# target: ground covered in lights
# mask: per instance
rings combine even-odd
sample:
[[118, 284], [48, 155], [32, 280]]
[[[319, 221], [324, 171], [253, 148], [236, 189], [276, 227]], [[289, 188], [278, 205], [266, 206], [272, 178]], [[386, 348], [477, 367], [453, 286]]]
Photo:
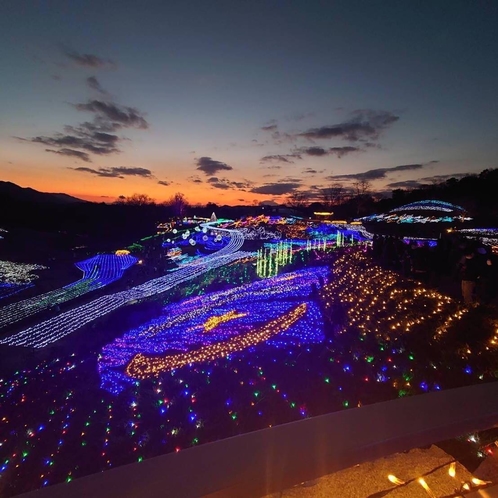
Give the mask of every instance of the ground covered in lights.
[[374, 265], [361, 248], [332, 251], [309, 251], [306, 261], [286, 268], [279, 275], [259, 280], [255, 275], [255, 262], [237, 262], [205, 275], [184, 290], [180, 300], [165, 303], [158, 314], [125, 333], [115, 334], [102, 348], [66, 353], [39, 363], [35, 368], [17, 372], [1, 380], [0, 471], [0, 495], [8, 496], [163, 454], [243, 433], [330, 412], [424, 392], [495, 380], [498, 375], [497, 325], [493, 308], [480, 308], [465, 312], [457, 302]]

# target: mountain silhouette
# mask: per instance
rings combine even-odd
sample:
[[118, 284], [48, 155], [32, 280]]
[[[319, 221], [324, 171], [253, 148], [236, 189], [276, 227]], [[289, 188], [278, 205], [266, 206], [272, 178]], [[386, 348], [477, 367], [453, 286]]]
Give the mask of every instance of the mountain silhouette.
[[40, 203], [63, 204], [87, 203], [87, 201], [62, 193], [47, 193], [38, 191], [29, 187], [25, 188], [19, 186], [11, 182], [0, 181], [0, 197], [2, 200], [14, 202]]

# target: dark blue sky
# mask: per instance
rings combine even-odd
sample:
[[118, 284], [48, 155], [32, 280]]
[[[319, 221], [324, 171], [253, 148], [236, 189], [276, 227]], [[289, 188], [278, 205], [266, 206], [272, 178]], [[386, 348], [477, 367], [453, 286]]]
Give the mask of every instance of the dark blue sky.
[[346, 185], [367, 178], [376, 190], [430, 182], [432, 177], [468, 173], [496, 166], [498, 118], [498, 3], [487, 1], [347, 1], [227, 1], [11, 2], [0, 7], [0, 60], [2, 64], [0, 103], [0, 165], [3, 179], [49, 191], [57, 190], [102, 200], [144, 191], [160, 201], [181, 190], [193, 202], [284, 201], [287, 194], [296, 190], [319, 196], [319, 189], [339, 180]]

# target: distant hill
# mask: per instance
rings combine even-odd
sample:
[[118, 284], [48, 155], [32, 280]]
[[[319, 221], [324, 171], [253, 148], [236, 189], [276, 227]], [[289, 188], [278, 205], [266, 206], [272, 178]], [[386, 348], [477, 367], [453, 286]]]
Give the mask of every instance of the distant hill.
[[11, 182], [0, 181], [0, 198], [3, 201], [7, 201], [33, 203], [69, 204], [86, 203], [87, 201], [62, 193], [48, 193], [40, 192], [31, 188], [23, 188]]

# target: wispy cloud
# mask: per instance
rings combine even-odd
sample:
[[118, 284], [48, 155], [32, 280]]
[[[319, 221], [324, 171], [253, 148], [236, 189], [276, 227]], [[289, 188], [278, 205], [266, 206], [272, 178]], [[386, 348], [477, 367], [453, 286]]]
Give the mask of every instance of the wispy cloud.
[[399, 117], [388, 111], [378, 111], [367, 109], [359, 110], [353, 112], [350, 119], [341, 123], [308, 129], [308, 130], [298, 134], [298, 136], [312, 140], [332, 139], [337, 138], [355, 142], [366, 140], [377, 140], [382, 132], [394, 123], [399, 120]]
[[157, 182], [159, 185], [168, 186], [172, 184], [172, 182], [171, 181], [167, 181], [161, 180]]
[[330, 155], [336, 155], [339, 159], [346, 155], [356, 152], [360, 152], [362, 150], [360, 148], [351, 146], [325, 148], [317, 146], [312, 146], [310, 147], [301, 147], [298, 149], [296, 149], [299, 154], [317, 157], [325, 156]]
[[293, 154], [273, 155], [269, 155], [265, 156], [260, 159], [260, 163], [277, 162], [288, 163], [293, 164], [294, 162], [293, 158], [294, 159], [298, 159], [298, 160], [302, 159], [301, 155], [300, 154], [292, 153]]
[[83, 104], [73, 104], [75, 108], [81, 111], [86, 111], [94, 113], [94, 119], [90, 122], [83, 122], [76, 126], [68, 125], [64, 126], [64, 133], [56, 133], [51, 136], [38, 136], [30, 138], [15, 137], [21, 141], [42, 144], [51, 148], [46, 151], [80, 159], [86, 162], [91, 162], [89, 154], [102, 155], [109, 155], [121, 152], [119, 146], [124, 139], [112, 133], [123, 128], [131, 128], [144, 129], [148, 128], [148, 124], [141, 112], [134, 108], [98, 100], [93, 100]]
[[272, 195], [277, 196], [289, 194], [301, 186], [301, 182], [292, 182], [282, 183], [278, 182], [276, 183], [268, 183], [261, 186], [252, 188], [250, 192], [258, 194]]
[[460, 179], [470, 175], [472, 175], [472, 173], [454, 173], [456, 174], [436, 175], [419, 179], [421, 181], [423, 181], [435, 183], [442, 182], [448, 180], [452, 178]]
[[91, 162], [89, 155], [87, 153], [80, 151], [67, 148], [63, 148], [59, 150], [47, 149], [45, 149], [46, 152], [50, 152], [53, 153], [70, 157], [72, 157], [83, 160], [85, 162]]
[[112, 102], [97, 100], [91, 100], [86, 103], [74, 104], [75, 108], [80, 111], [85, 111], [94, 113], [98, 123], [105, 124], [114, 131], [123, 128], [147, 129], [149, 126], [142, 113], [136, 108], [126, 106], [122, 106]]
[[232, 181], [225, 178], [211, 177], [207, 181], [212, 187], [224, 190], [231, 189], [236, 190], [240, 190], [244, 191], [248, 188], [253, 185], [253, 182], [247, 180], [241, 181], [243, 182], [237, 181]]
[[122, 166], [124, 167], [99, 168], [97, 169], [86, 167], [71, 168], [76, 171], [83, 172], [91, 174], [102, 177], [113, 178], [120, 178], [122, 179], [126, 176], [136, 176], [151, 179], [155, 178], [150, 170], [145, 168], [137, 167], [128, 167]]
[[408, 180], [404, 181], [400, 181], [387, 184], [386, 187], [393, 188], [405, 188], [412, 189], [419, 188], [423, 186], [428, 186], [428, 184], [415, 180]]
[[91, 76], [86, 79], [87, 86], [92, 89], [95, 90], [103, 95], [107, 95], [107, 93], [103, 88], [98, 80], [95, 76]]
[[208, 176], [213, 176], [219, 171], [225, 170], [228, 171], [233, 169], [232, 167], [225, 163], [218, 161], [214, 160], [210, 157], [203, 156], [198, 159], [196, 163], [197, 169], [201, 171]]
[[110, 59], [106, 59], [93, 54], [84, 53], [80, 53], [67, 47], [63, 45], [60, 45], [60, 49], [65, 56], [77, 65], [85, 67], [98, 68], [110, 67], [114, 68], [116, 66], [115, 62]]
[[[459, 180], [472, 174], [473, 173], [454, 173], [456, 174], [437, 175], [426, 177], [421, 178], [413, 180], [409, 180], [393, 182], [386, 185], [386, 187], [393, 188], [407, 188], [411, 189], [417, 188], [426, 187], [440, 183], [444, 182], [451, 179], [455, 179]], [[437, 161], [431, 161], [432, 162], [427, 164], [439, 162]]]
[[366, 172], [351, 174], [334, 175], [326, 177], [327, 180], [364, 180], [369, 181], [382, 179], [387, 177], [387, 175], [393, 172], [415, 170], [423, 168], [425, 164], [409, 164], [407, 165], [401, 165], [389, 168], [379, 168], [366, 171]]

